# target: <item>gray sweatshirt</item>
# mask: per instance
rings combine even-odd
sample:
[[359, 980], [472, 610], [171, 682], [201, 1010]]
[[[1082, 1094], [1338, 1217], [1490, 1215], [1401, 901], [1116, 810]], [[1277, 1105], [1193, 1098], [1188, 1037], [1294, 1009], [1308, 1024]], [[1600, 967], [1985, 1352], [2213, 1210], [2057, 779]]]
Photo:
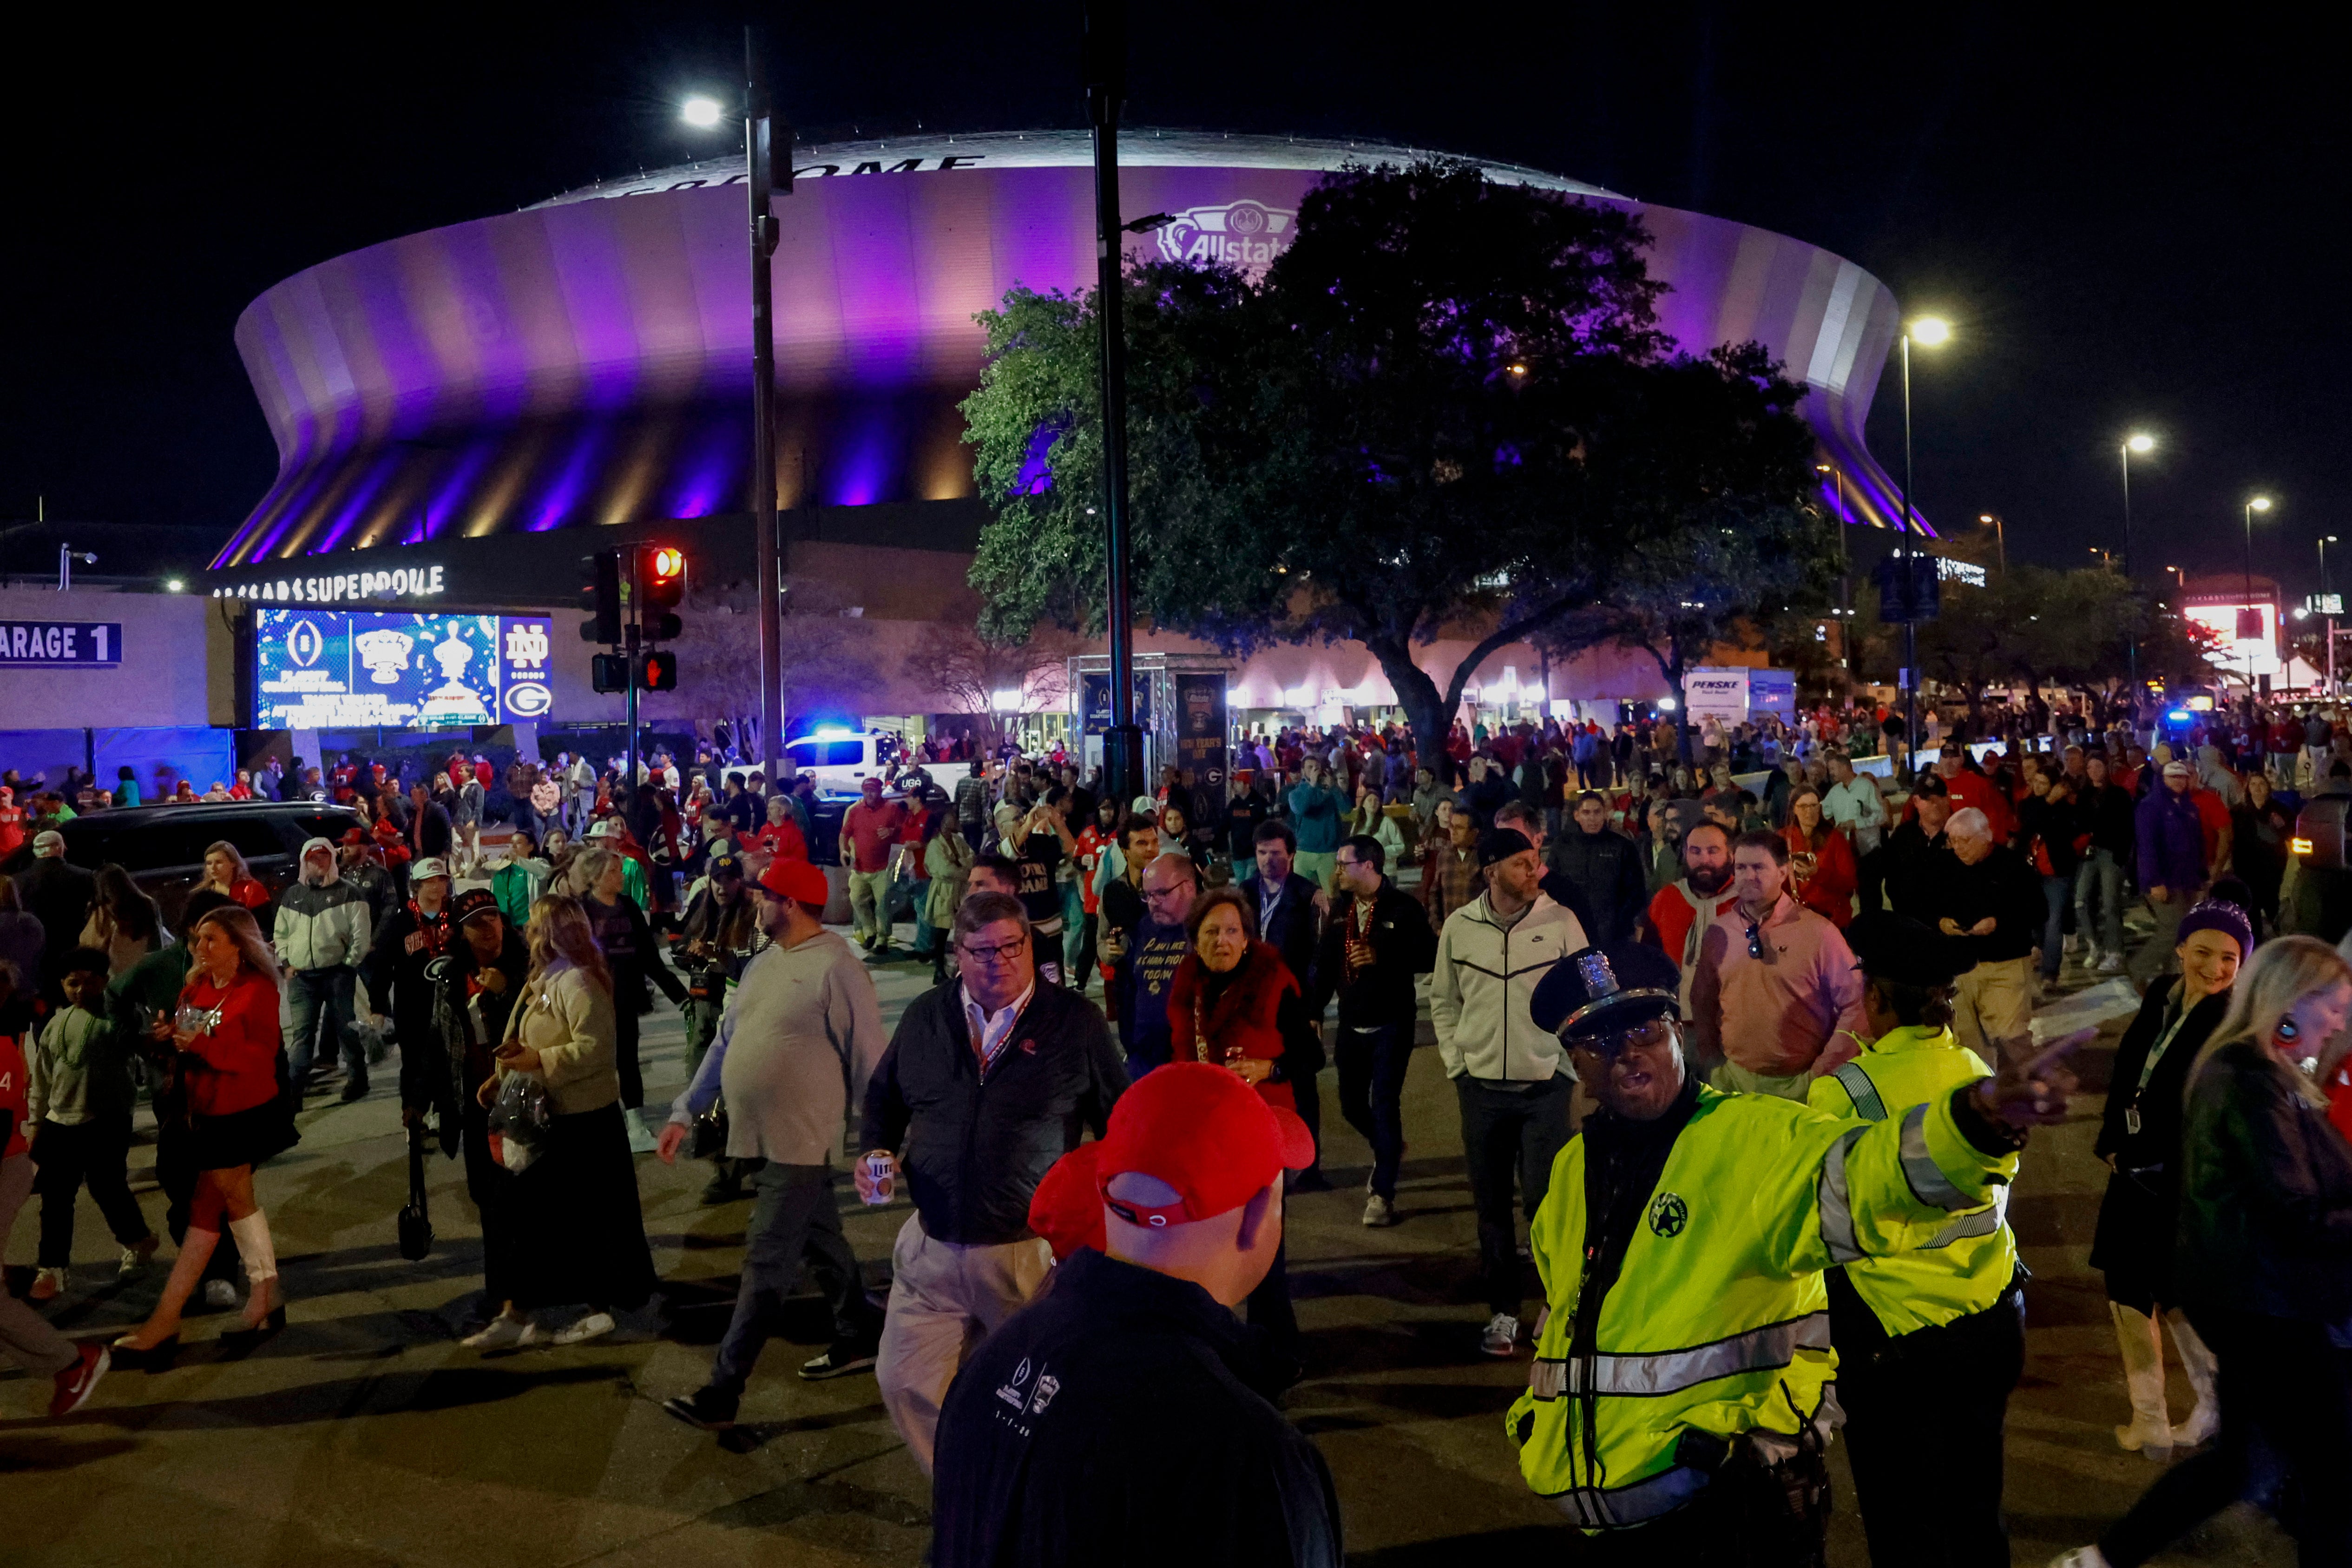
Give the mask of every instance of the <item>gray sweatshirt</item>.
[[693, 1080], [674, 1103], [670, 1121], [683, 1123], [709, 1110], [723, 1091], [729, 1115], [728, 1155], [799, 1166], [826, 1165], [842, 1144], [846, 1110], [863, 1103], [866, 1084], [888, 1044], [871, 974], [841, 936], [828, 930], [788, 948], [772, 946], [753, 957], [730, 992], [714, 1041]]
[[68, 1007], [57, 1013], [43, 1029], [27, 1062], [27, 1124], [46, 1121], [61, 1125], [77, 1125], [129, 1110], [135, 1096], [123, 1052], [111, 1042], [103, 1018], [83, 1008]]

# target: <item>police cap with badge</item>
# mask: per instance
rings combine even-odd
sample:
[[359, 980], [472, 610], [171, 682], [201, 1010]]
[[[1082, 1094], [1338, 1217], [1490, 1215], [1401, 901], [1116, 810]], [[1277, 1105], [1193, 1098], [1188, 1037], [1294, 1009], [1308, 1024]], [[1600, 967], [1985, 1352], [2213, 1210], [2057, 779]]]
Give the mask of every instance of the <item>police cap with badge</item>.
[[1610, 1051], [1626, 1032], [1663, 1017], [1677, 1016], [1680, 969], [1664, 953], [1646, 944], [1626, 943], [1607, 948], [1587, 947], [1555, 964], [1538, 985], [1530, 1000], [1530, 1015], [1537, 1027], [1559, 1036], [1564, 1045]]

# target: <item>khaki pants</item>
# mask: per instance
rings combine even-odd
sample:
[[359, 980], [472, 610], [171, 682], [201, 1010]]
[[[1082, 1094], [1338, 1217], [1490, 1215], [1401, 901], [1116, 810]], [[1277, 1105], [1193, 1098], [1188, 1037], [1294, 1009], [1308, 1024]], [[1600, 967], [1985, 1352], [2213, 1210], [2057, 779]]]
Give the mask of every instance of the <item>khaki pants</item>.
[[892, 931], [887, 910], [892, 875], [887, 868], [877, 873], [851, 871], [847, 877], [855, 935], [861, 941], [871, 939], [875, 946], [887, 946]]
[[1745, 1092], [1774, 1096], [1802, 1103], [1806, 1103], [1812, 1076], [1809, 1071], [1781, 1077], [1759, 1074], [1727, 1061], [1717, 1065], [1708, 1078], [1709, 1085], [1725, 1093]]
[[994, 1245], [959, 1245], [929, 1239], [917, 1217], [909, 1216], [894, 1243], [892, 1283], [875, 1374], [886, 1411], [926, 1476], [932, 1473], [937, 1424], [945, 1395], [970, 1349], [1035, 1294], [1051, 1268], [1052, 1251], [1042, 1239]]
[[2033, 967], [2030, 956], [1980, 963], [1957, 979], [1953, 1033], [1958, 1043], [1975, 1051], [1997, 1072], [2002, 1064], [2000, 1041], [2028, 1037], [2032, 1009]]

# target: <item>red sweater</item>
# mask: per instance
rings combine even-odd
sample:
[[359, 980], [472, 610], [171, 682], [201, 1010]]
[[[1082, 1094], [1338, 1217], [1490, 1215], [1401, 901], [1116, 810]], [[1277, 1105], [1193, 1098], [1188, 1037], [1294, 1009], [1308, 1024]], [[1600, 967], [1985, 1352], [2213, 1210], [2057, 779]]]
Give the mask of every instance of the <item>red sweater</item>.
[[[1254, 939], [1241, 962], [1213, 1003], [1204, 1000], [1206, 970], [1196, 953], [1184, 956], [1171, 983], [1168, 1009], [1173, 1061], [1206, 1061], [1222, 1066], [1235, 1045], [1244, 1057], [1276, 1061], [1286, 1052], [1279, 1020], [1284, 998], [1299, 990], [1277, 947]], [[1282, 1109], [1295, 1109], [1295, 1093], [1289, 1082], [1269, 1080], [1255, 1085], [1262, 1098]]]
[[201, 974], [194, 975], [181, 993], [181, 1005], [220, 1009], [220, 1019], [209, 1032], [194, 1037], [186, 1050], [192, 1057], [185, 1074], [192, 1113], [207, 1116], [226, 1115], [268, 1103], [278, 1094], [276, 1064], [280, 1046], [279, 992], [270, 979], [242, 969], [224, 991]]

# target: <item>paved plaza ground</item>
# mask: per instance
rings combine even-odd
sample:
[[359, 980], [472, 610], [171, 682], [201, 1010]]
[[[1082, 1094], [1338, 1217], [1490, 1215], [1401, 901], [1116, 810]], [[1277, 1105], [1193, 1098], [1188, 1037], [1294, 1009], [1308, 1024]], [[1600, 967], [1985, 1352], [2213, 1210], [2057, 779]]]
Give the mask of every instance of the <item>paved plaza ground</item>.
[[[645, 1216], [666, 1291], [609, 1339], [576, 1347], [484, 1356], [456, 1343], [480, 1315], [478, 1241], [457, 1163], [436, 1159], [430, 1178], [436, 1245], [425, 1262], [399, 1258], [393, 1218], [406, 1193], [404, 1151], [388, 1067], [373, 1096], [349, 1107], [314, 1100], [300, 1146], [259, 1174], [291, 1305], [289, 1329], [241, 1359], [214, 1341], [229, 1314], [192, 1315], [179, 1366], [166, 1374], [113, 1373], [87, 1409], [61, 1424], [38, 1417], [48, 1389], [10, 1371], [0, 1382], [0, 1562], [79, 1568], [166, 1561], [232, 1568], [481, 1564], [488, 1568], [567, 1568], [571, 1565], [918, 1564], [928, 1537], [928, 1488], [884, 1416], [869, 1375], [805, 1385], [792, 1373], [827, 1336], [822, 1303], [807, 1298], [788, 1342], [772, 1344], [727, 1446], [664, 1415], [659, 1401], [698, 1385], [730, 1305], [750, 1205], [699, 1206], [706, 1168], [637, 1161]], [[1500, 1421], [1528, 1365], [1478, 1357], [1474, 1228], [1452, 1097], [1433, 1050], [1416, 1051], [1406, 1090], [1408, 1152], [1398, 1228], [1369, 1231], [1359, 1223], [1368, 1150], [1338, 1115], [1331, 1075], [1325, 1076], [1327, 1162], [1338, 1191], [1295, 1196], [1289, 1210], [1291, 1276], [1311, 1360], [1286, 1408], [1320, 1447], [1336, 1475], [1351, 1561], [1369, 1565], [1574, 1562], [1574, 1541], [1520, 1482]], [[2008, 1481], [2017, 1563], [2035, 1565], [2093, 1537], [2158, 1472], [2148, 1460], [2116, 1448], [2111, 1427], [2127, 1415], [2104, 1294], [2084, 1261], [2105, 1172], [2089, 1154], [2099, 1099], [2086, 1092], [2068, 1126], [2036, 1134], [2011, 1213], [2032, 1271], [2027, 1375], [2011, 1404]], [[119, 1333], [140, 1319], [162, 1282], [163, 1268], [118, 1286], [110, 1241], [85, 1198], [73, 1288], [50, 1312], [69, 1335]], [[2289, 1563], [2293, 1547], [2242, 1509], [2162, 1562], [2242, 1564]], [[682, 1026], [667, 1006], [646, 1022], [648, 1092], [664, 1104], [684, 1078]], [[906, 1206], [867, 1211], [850, 1205], [846, 1230], [877, 1285]], [[1840, 1491], [1832, 1563], [1868, 1561], [1836, 1449]], [[29, 1207], [6, 1241], [10, 1289], [28, 1284], [36, 1219]], [[928, 965], [879, 970], [887, 1018], [929, 982]], [[2113, 1025], [2084, 1062], [2087, 1091], [2103, 1090]], [[2175, 1368], [2174, 1416], [2189, 1403]], [[160, 1227], [161, 1194], [141, 1199]]]

